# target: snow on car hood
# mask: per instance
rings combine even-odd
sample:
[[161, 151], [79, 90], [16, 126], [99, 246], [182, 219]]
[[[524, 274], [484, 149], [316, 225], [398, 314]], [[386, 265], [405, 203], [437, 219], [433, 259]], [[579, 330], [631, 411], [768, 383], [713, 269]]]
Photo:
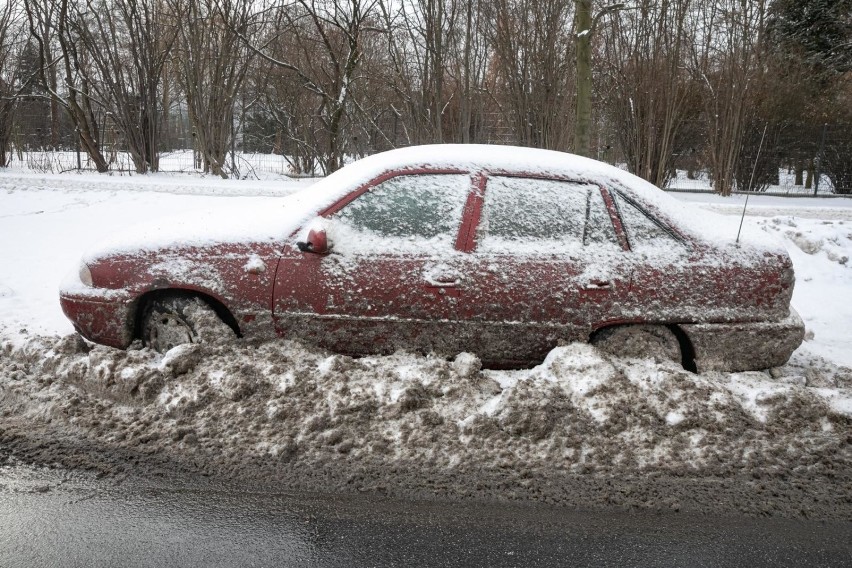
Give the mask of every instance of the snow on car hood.
[[179, 245], [186, 247], [245, 242], [268, 242], [281, 241], [289, 236], [316, 211], [315, 201], [309, 195], [302, 193], [280, 198], [252, 199], [250, 203], [235, 206], [231, 201], [221, 207], [202, 210], [178, 216], [169, 216], [132, 226], [109, 236], [88, 251], [83, 258], [85, 262], [93, 262], [112, 255], [155, 251]]

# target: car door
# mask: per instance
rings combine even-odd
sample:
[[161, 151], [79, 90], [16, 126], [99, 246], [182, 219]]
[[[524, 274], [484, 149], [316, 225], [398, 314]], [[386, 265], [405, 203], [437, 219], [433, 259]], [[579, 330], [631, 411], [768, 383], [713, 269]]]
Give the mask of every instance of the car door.
[[452, 328], [458, 319], [459, 293], [457, 271], [452, 267], [460, 252], [456, 248], [463, 211], [471, 189], [471, 176], [466, 172], [426, 172], [386, 176], [378, 183], [368, 184], [325, 212], [319, 221], [328, 243], [328, 255], [292, 249], [280, 261], [273, 297], [273, 312], [280, 334], [299, 337], [342, 352], [357, 353], [386, 353], [402, 348], [448, 353], [458, 348], [458, 335]]
[[472, 251], [466, 261], [463, 313], [475, 346], [470, 347], [490, 362], [511, 364], [515, 361], [539, 361], [560, 340], [586, 340], [597, 325], [614, 317], [614, 305], [629, 292], [630, 260], [626, 245], [616, 232], [613, 222], [613, 207], [607, 207], [605, 191], [593, 184], [525, 176], [491, 175], [487, 179]]

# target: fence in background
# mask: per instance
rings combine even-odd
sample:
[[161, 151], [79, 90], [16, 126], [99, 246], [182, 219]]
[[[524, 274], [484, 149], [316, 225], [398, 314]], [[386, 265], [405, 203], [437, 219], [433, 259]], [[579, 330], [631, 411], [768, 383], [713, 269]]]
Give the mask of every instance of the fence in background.
[[[14, 138], [8, 166], [10, 170], [22, 170], [41, 173], [59, 173], [78, 170], [95, 171], [86, 153], [79, 150], [73, 135], [63, 134], [57, 141], [58, 150], [51, 149], [45, 134], [47, 130], [43, 125], [30, 129], [20, 128]], [[835, 178], [842, 185], [839, 192], [829, 175], [820, 175], [818, 185], [813, 178], [808, 184], [806, 175], [796, 175], [793, 164], [779, 167], [775, 182], [760, 189], [766, 194], [793, 196], [826, 196], [852, 193], [852, 171]], [[285, 155], [271, 153], [241, 151], [239, 143], [227, 156], [227, 170], [234, 172], [235, 177], [257, 179], [295, 175]], [[852, 132], [845, 132], [826, 126], [807, 135], [807, 147], [813, 146], [814, 153], [833, 154], [852, 162]], [[693, 171], [678, 170], [666, 188], [673, 191], [712, 192], [712, 181], [697, 162], [680, 157], [674, 162], [681, 167], [698, 165]], [[201, 173], [200, 155], [191, 149], [162, 152], [160, 156], [159, 171], [169, 173]], [[110, 164], [110, 170], [119, 174], [132, 174], [135, 170], [129, 155], [121, 146], [120, 138], [113, 134], [105, 138], [114, 141], [104, 145], [104, 152]], [[612, 150], [600, 154], [603, 160], [623, 167], [618, 155]], [[799, 164], [806, 163], [813, 169], [813, 160], [802, 159]], [[775, 163], [781, 162], [779, 150], [775, 149]], [[180, 144], [182, 139], [175, 139], [173, 143]], [[21, 126], [29, 124], [25, 121]]]

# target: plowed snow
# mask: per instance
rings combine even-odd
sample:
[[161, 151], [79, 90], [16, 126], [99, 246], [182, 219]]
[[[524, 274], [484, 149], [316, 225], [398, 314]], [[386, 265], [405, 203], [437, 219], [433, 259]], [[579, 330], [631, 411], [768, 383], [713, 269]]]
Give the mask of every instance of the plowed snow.
[[539, 367], [518, 371], [482, 371], [477, 357], [462, 353], [453, 361], [404, 353], [356, 359], [314, 350], [292, 341], [249, 343], [237, 340], [177, 347], [163, 355], [139, 347], [124, 351], [89, 345], [74, 335], [58, 339], [40, 338], [19, 349], [6, 343], [0, 368], [0, 426], [20, 444], [22, 431], [48, 427], [66, 440], [194, 463], [200, 468], [236, 478], [261, 474], [274, 478], [280, 466], [327, 470], [330, 477], [345, 476], [368, 464], [391, 478], [399, 466], [422, 472], [420, 489], [429, 485], [430, 470], [452, 476], [453, 470], [544, 474], [544, 478], [562, 475], [659, 476], [705, 479], [745, 476], [752, 479], [807, 479], [836, 502], [820, 515], [852, 513], [852, 371], [816, 361], [798, 361], [770, 372], [690, 374], [665, 361], [617, 358], [582, 343], [556, 347]]

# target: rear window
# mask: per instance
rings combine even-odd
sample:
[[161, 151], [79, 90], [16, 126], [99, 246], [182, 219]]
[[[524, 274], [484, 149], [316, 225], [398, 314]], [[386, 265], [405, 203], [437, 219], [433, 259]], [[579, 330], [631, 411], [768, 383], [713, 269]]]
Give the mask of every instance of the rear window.
[[627, 236], [631, 249], [636, 250], [647, 250], [659, 247], [668, 248], [682, 246], [681, 242], [666, 229], [646, 213], [616, 192], [612, 192], [616, 202]]

